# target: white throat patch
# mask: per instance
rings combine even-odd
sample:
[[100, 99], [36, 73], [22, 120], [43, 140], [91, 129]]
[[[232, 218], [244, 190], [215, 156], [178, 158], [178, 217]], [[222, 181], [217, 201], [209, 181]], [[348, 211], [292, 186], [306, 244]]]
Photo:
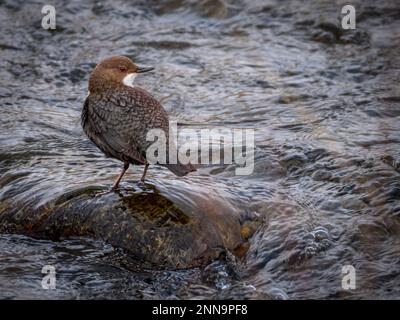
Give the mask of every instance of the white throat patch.
[[137, 73], [131, 73], [127, 75], [123, 78], [123, 84], [130, 87], [134, 87], [133, 84], [134, 80], [137, 75]]

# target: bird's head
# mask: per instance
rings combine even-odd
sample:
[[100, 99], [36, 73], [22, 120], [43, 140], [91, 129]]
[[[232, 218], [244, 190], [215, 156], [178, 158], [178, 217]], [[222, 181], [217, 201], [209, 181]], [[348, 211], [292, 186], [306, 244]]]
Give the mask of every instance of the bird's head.
[[111, 87], [120, 85], [133, 86], [133, 82], [138, 73], [142, 73], [150, 71], [155, 68], [149, 67], [140, 67], [135, 64], [130, 58], [123, 56], [115, 56], [102, 60], [95, 68], [92, 72], [89, 81], [89, 92], [100, 90], [106, 87]]

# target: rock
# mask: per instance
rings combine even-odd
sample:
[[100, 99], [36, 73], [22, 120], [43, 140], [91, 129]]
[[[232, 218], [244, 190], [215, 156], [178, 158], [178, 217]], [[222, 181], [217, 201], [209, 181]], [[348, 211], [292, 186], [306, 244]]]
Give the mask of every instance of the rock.
[[[95, 188], [83, 188], [64, 195], [35, 209], [32, 204], [36, 202], [34, 198], [31, 204], [18, 206], [18, 204], [5, 201], [0, 207], [0, 232], [19, 233], [41, 238], [56, 240], [77, 236], [88, 236], [102, 239], [116, 247], [120, 247], [126, 250], [139, 261], [154, 268], [186, 268], [202, 265], [216, 259], [227, 250], [235, 250], [243, 245], [239, 217], [234, 214], [235, 210], [213, 195], [205, 195], [201, 193], [182, 195], [179, 199], [190, 197], [190, 202], [179, 200], [172, 200], [153, 187], [142, 189], [135, 187], [135, 189], [118, 193], [99, 194]], [[179, 191], [174, 189], [171, 194]]]

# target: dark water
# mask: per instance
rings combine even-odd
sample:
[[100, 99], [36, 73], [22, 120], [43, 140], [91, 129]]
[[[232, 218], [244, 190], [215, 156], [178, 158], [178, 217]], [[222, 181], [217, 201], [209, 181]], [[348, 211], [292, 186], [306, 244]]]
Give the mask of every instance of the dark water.
[[[42, 1], [0, 1], [0, 82], [0, 189], [0, 297], [12, 299], [29, 298], [114, 298], [131, 299], [154, 298], [248, 298], [331, 299], [400, 298], [400, 88], [400, 4], [395, 1], [353, 1], [357, 11], [357, 30], [343, 31], [339, 26], [341, 1], [181, 1], [127, 2], [120, 1], [56, 1], [57, 30], [49, 32], [40, 28]], [[131, 56], [138, 63], [156, 66], [156, 72], [136, 80], [163, 102], [172, 119], [187, 127], [218, 126], [255, 129], [255, 169], [251, 176], [234, 176], [234, 166], [205, 167], [187, 178], [177, 178], [163, 168], [151, 167], [148, 177], [151, 190], [144, 193], [133, 184], [140, 176], [142, 168], [131, 168], [122, 185], [123, 193], [107, 195], [99, 200], [87, 200], [86, 195], [109, 186], [120, 169], [120, 163], [106, 158], [84, 136], [79, 122], [80, 112], [87, 90], [88, 75], [99, 59], [116, 54]], [[223, 245], [228, 249], [220, 259], [179, 269], [145, 264], [130, 252], [146, 247], [148, 240], [130, 219], [157, 222], [146, 229], [159, 233], [166, 224], [158, 215], [159, 210], [167, 212], [166, 221], [174, 221], [172, 239], [160, 252], [170, 247], [191, 253], [202, 248]], [[41, 290], [42, 268], [45, 264], [55, 265], [57, 272], [57, 290]], [[356, 270], [357, 288], [349, 292], [341, 288], [343, 265], [353, 265]], [[180, 231], [182, 226], [188, 226], [184, 238]], [[241, 241], [240, 254], [234, 250]], [[185, 264], [194, 257], [184, 257]], [[141, 253], [148, 258], [150, 250]]]

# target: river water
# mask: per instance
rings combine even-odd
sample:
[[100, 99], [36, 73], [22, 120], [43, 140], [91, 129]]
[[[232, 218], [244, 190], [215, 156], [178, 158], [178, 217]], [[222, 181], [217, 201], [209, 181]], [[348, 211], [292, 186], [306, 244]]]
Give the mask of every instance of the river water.
[[[192, 298], [367, 299], [400, 299], [400, 88], [400, 4], [395, 1], [351, 1], [357, 11], [357, 29], [345, 31], [340, 28], [341, 1], [273, 1], [172, 0], [168, 1], [53, 1], [57, 14], [57, 30], [51, 31], [41, 29], [42, 1], [1, 1], [0, 8], [0, 102], [0, 299], [71, 299], [100, 298], [113, 299]], [[177, 205], [183, 213], [176, 220], [183, 224], [187, 215], [219, 227], [206, 233], [205, 228], [198, 232], [207, 240], [217, 236], [233, 246], [238, 237], [247, 241], [239, 255], [228, 250], [223, 258], [191, 267], [177, 268], [157, 268], [141, 262], [127, 250], [144, 245], [121, 238], [130, 233], [125, 225], [109, 231], [107, 213], [90, 222], [91, 231], [77, 230], [77, 226], [87, 222], [84, 214], [93, 203], [82, 205], [83, 194], [107, 188], [119, 172], [121, 163], [104, 157], [84, 135], [80, 126], [80, 113], [87, 90], [88, 75], [99, 59], [114, 55], [128, 55], [140, 64], [156, 66], [156, 72], [137, 78], [137, 82], [160, 99], [173, 120], [188, 128], [211, 127], [255, 129], [255, 169], [251, 176], [235, 176], [234, 165], [200, 167], [198, 172], [184, 178], [177, 178], [163, 168], [149, 167], [148, 182], [155, 190], [143, 195], [133, 182], [139, 178], [142, 168], [131, 168], [122, 184], [122, 194], [106, 196], [95, 203], [99, 213], [104, 204], [137, 208], [141, 215], [151, 217], [157, 206], [174, 211]], [[69, 223], [56, 228], [56, 224], [46, 225], [46, 231], [35, 232], [36, 223], [61, 203], [64, 211], [54, 215]], [[41, 290], [43, 265], [55, 265], [57, 274], [57, 290]], [[342, 289], [342, 267], [352, 265], [356, 272], [356, 289]], [[122, 214], [114, 221], [126, 221]], [[78, 211], [67, 211], [69, 204]]]

